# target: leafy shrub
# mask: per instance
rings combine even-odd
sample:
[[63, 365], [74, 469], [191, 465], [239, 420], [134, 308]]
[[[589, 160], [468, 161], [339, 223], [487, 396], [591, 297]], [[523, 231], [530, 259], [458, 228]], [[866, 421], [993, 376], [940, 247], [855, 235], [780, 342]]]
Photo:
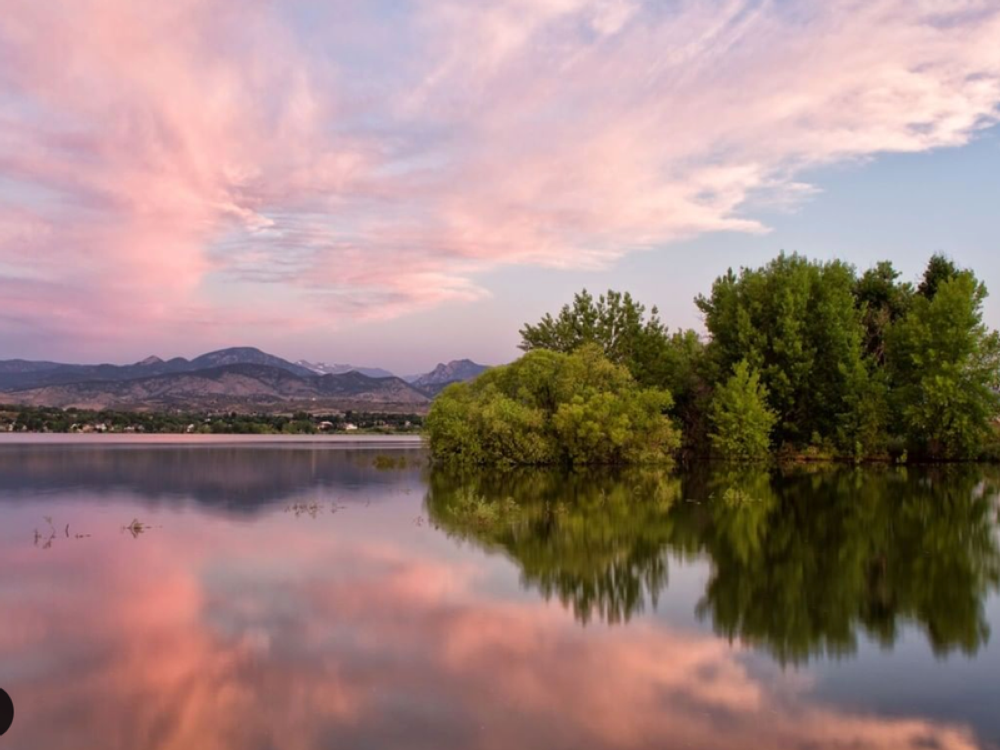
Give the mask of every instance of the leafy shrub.
[[713, 427], [710, 439], [714, 450], [723, 457], [739, 460], [754, 460], [766, 457], [769, 453], [771, 432], [777, 420], [777, 415], [767, 404], [767, 389], [760, 381], [758, 373], [752, 369], [745, 359], [734, 367], [732, 376], [715, 393], [710, 409], [710, 417]]
[[587, 345], [569, 354], [545, 350], [532, 351], [510, 365], [491, 369], [472, 382], [450, 385], [435, 401], [426, 422], [432, 455], [437, 459], [479, 464], [537, 465], [550, 464], [621, 464], [669, 460], [679, 444], [679, 435], [666, 413], [673, 403], [668, 391], [640, 387], [624, 366], [612, 364], [597, 346]]

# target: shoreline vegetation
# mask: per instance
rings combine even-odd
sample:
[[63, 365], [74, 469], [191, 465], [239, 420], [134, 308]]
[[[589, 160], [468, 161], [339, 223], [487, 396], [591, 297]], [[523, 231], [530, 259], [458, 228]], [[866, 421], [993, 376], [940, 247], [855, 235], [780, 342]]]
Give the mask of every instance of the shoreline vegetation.
[[889, 261], [881, 262], [862, 273], [841, 260], [823, 262], [784, 252], [761, 268], [730, 270], [716, 279], [709, 294], [694, 299], [705, 320], [706, 338], [691, 330], [669, 331], [653, 307], [649, 313], [627, 293], [612, 291], [595, 299], [585, 289], [559, 311], [521, 329], [522, 358], [489, 371], [474, 381], [450, 385], [433, 402], [425, 424], [433, 458], [441, 462], [476, 465], [607, 465], [668, 462], [680, 458], [791, 462], [816, 461], [880, 462], [1000, 461], [1000, 335], [983, 324], [982, 307], [988, 291], [972, 270], [960, 268], [943, 255], [933, 255], [917, 283], [905, 282]]
[[69, 409], [0, 404], [0, 433], [107, 434], [321, 435], [326, 434], [416, 435], [421, 433], [425, 417], [418, 414], [406, 414], [346, 411], [342, 413], [318, 414], [299, 412], [289, 414], [220, 412], [188, 412], [134, 411]]

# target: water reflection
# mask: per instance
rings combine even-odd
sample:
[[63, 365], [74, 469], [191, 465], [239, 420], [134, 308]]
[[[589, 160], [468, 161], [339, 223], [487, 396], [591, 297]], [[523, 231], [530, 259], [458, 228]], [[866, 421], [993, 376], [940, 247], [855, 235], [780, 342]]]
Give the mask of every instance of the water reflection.
[[167, 502], [190, 500], [229, 512], [250, 515], [272, 504], [284, 502], [309, 491], [346, 492], [418, 477], [426, 460], [421, 450], [392, 448], [348, 449], [320, 444], [286, 445], [262, 443], [257, 445], [79, 445], [0, 445], [0, 476], [3, 482], [1, 501], [11, 502], [46, 495], [70, 496], [76, 490], [93, 494], [132, 493], [145, 500]]
[[[436, 470], [431, 473], [426, 503], [429, 519], [450, 535], [475, 542], [486, 548], [503, 550], [520, 568], [525, 585], [539, 590], [547, 597], [556, 596], [585, 624], [595, 617], [613, 623], [625, 622], [644, 610], [647, 600], [654, 604], [668, 582], [668, 557], [673, 541], [683, 537], [675, 527], [682, 515], [671, 512], [681, 496], [681, 479], [662, 471], [638, 469], [566, 472], [552, 470], [458, 473]], [[482, 506], [499, 508], [497, 514], [481, 511]]]
[[711, 618], [718, 632], [766, 647], [783, 660], [800, 660], [814, 654], [853, 654], [859, 628], [888, 648], [898, 640], [902, 623], [917, 622], [934, 651], [941, 656], [955, 650], [974, 655], [987, 641], [991, 632], [983, 609], [986, 596], [1000, 587], [1000, 552], [996, 530], [997, 478], [977, 467], [949, 467], [926, 470], [880, 469], [825, 471], [792, 471], [775, 477], [717, 472], [704, 479], [706, 488], [717, 497], [734, 490], [749, 494], [754, 501], [733, 506], [725, 502], [709, 503], [710, 522], [705, 525], [700, 542], [713, 560], [713, 575], [699, 608]]
[[[995, 479], [979, 470], [786, 473], [704, 471], [675, 476], [656, 471], [455, 475], [418, 468], [378, 471], [371, 450], [347, 458], [339, 451], [241, 449], [249, 455], [121, 449], [116, 457], [36, 447], [18, 462], [0, 458], [0, 681], [18, 705], [15, 725], [3, 741], [20, 750], [182, 750], [372, 748], [503, 750], [509, 748], [658, 750], [763, 748], [987, 750], [1000, 734], [995, 711], [978, 718], [960, 708], [934, 714], [921, 708], [939, 689], [933, 680], [920, 685], [922, 700], [879, 712], [879, 689], [859, 682], [846, 700], [822, 691], [819, 655], [850, 652], [862, 633], [896, 643], [906, 622], [919, 623], [936, 652], [975, 654], [975, 660], [947, 659], [939, 665], [978, 695], [995, 688], [996, 659], [987, 646], [990, 620], [983, 603], [998, 586]], [[250, 514], [211, 472], [248, 471], [230, 478], [254, 510]], [[910, 686], [915, 667], [896, 652], [891, 665]], [[30, 542], [33, 528], [58, 532], [46, 551]], [[182, 465], [189, 477], [164, 478], [171, 492], [156, 489], [168, 465]], [[132, 518], [154, 529], [135, 538], [120, 528]], [[810, 657], [799, 669], [781, 665]]]
[[584, 624], [596, 616], [610, 623], [626, 622], [667, 589], [669, 558], [708, 554], [713, 572], [697, 609], [721, 635], [766, 649], [784, 663], [804, 661], [815, 655], [845, 655], [855, 652], [859, 630], [888, 647], [896, 643], [903, 623], [918, 622], [936, 654], [957, 650], [972, 655], [987, 642], [991, 631], [983, 609], [986, 596], [1000, 587], [1000, 552], [996, 530], [998, 486], [995, 472], [967, 466], [914, 471], [906, 469], [792, 469], [773, 473], [759, 468], [715, 466], [680, 476], [652, 470], [456, 474], [434, 471], [426, 501], [430, 518], [449, 534], [507, 554], [520, 568], [524, 584], [563, 601]]

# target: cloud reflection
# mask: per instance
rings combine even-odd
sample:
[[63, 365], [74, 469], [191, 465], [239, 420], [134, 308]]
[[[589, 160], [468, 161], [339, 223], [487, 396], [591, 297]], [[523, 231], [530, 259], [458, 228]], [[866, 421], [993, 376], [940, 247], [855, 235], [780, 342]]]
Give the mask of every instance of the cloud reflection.
[[241, 748], [399, 747], [504, 750], [511, 748], [869, 748], [937, 747], [946, 750], [972, 750], [978, 744], [967, 728], [919, 719], [857, 713], [813, 702], [803, 678], [750, 669], [743, 652], [712, 636], [641, 619], [624, 628], [580, 628], [565, 609], [534, 600], [498, 596], [487, 589], [488, 559], [427, 545], [426, 530], [387, 534], [373, 543], [275, 513], [242, 526], [217, 518], [175, 516], [155, 535], [88, 545], [67, 545], [33, 557], [15, 544], [0, 548], [0, 570], [19, 572], [0, 576], [0, 660], [6, 688], [15, 695], [19, 714], [11, 738], [24, 750], [65, 750], [89, 747], [167, 750]]

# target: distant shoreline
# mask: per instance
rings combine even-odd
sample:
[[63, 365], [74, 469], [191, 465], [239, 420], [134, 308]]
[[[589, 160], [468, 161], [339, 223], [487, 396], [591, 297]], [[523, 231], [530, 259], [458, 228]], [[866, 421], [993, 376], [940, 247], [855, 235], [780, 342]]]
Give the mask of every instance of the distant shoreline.
[[362, 445], [381, 447], [417, 447], [423, 445], [423, 438], [419, 435], [379, 435], [373, 434], [351, 435], [340, 434], [330, 435], [317, 434], [311, 435], [259, 435], [159, 433], [146, 434], [124, 433], [72, 433], [0, 432], [0, 446], [29, 445], [182, 445], [190, 446], [205, 445], [217, 446], [229, 444], [247, 445], [290, 444], [335, 445], [341, 446]]

